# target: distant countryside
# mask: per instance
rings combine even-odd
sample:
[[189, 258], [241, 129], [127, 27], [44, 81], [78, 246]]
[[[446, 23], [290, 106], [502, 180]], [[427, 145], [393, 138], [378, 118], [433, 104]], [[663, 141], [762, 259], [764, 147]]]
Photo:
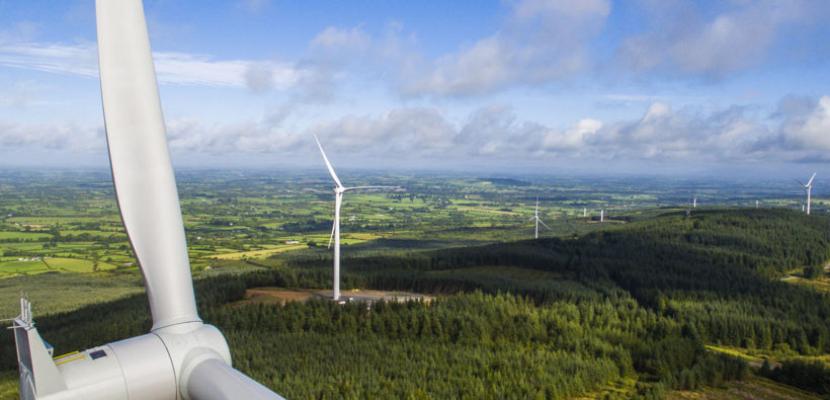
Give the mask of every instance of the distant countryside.
[[[328, 178], [315, 171], [186, 171], [177, 178], [201, 317], [225, 331], [234, 354], [234, 365], [289, 398], [625, 398], [720, 399], [739, 398], [816, 399], [829, 396], [830, 356], [830, 278], [827, 271], [830, 255], [830, 206], [823, 190], [814, 195], [812, 216], [801, 213], [802, 191], [786, 180], [740, 185], [714, 180], [671, 180], [658, 178], [494, 177], [460, 174], [386, 174], [349, 172], [354, 183], [400, 185], [398, 191], [356, 194], [346, 197], [342, 214], [343, 297], [418, 293], [417, 299], [338, 304], [330, 302], [332, 196]], [[144, 331], [150, 326], [142, 278], [121, 224], [107, 172], [34, 171], [7, 171], [0, 182], [0, 309], [7, 318], [16, 315], [21, 293], [32, 301], [39, 329], [60, 354]], [[14, 398], [18, 386], [15, 353], [2, 351], [3, 396]], [[533, 239], [537, 197], [542, 226], [539, 239]]]

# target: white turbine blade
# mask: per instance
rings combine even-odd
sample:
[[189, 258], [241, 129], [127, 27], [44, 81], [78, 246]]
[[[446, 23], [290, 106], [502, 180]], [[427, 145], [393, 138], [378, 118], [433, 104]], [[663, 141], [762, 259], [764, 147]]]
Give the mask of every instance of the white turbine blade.
[[210, 359], [200, 363], [192, 370], [187, 383], [187, 397], [196, 400], [230, 400], [235, 399], [258, 400], [283, 400], [285, 399], [219, 359]]
[[332, 230], [330, 236], [330, 237], [327, 248], [328, 246], [329, 250], [331, 247], [335, 232], [335, 227], [336, 221], [334, 221], [332, 225]]
[[806, 185], [804, 186], [811, 186], [815, 177], [816, 177], [816, 173], [813, 173], [811, 177], [808, 181]]
[[314, 137], [315, 140], [321, 153], [328, 170], [331, 176], [335, 182], [338, 187], [342, 188], [343, 186], [341, 182], [337, 176], [332, 165], [327, 157], [319, 140], [315, 134]]
[[552, 228], [551, 228], [547, 225], [540, 219], [539, 218], [539, 223], [543, 226], [549, 230], [552, 230]]
[[96, 6], [99, 62], [102, 98], [111, 168], [116, 195], [124, 226], [143, 273], [153, 320], [153, 329], [186, 322], [200, 321], [196, 308], [186, 242], [174, 175], [171, 163], [143, 8], [141, 0], [124, 0], [120, 1], [98, 0]]

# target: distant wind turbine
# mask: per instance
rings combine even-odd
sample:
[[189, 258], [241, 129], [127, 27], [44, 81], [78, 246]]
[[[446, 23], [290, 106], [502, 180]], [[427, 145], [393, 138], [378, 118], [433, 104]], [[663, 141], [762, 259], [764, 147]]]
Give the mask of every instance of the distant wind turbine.
[[697, 205], [697, 198], [696, 195], [693, 199], [692, 206], [693, 209], [696, 209]]
[[327, 157], [319, 140], [315, 134], [314, 137], [327, 168], [335, 184], [334, 190], [335, 196], [335, 213], [328, 247], [331, 248], [333, 241], [334, 245], [333, 266], [333, 300], [340, 300], [340, 214], [344, 193], [350, 191], [368, 189], [394, 189], [397, 187], [391, 186], [366, 186], [344, 187], [336, 174], [332, 165]]
[[535, 234], [534, 238], [537, 239], [539, 238], [539, 226], [540, 224], [549, 230], [553, 230], [543, 222], [539, 216], [539, 202], [537, 197], [534, 217], [531, 218], [531, 221], [535, 221]]
[[605, 211], [604, 209], [600, 209], [600, 223], [603, 223], [605, 219]]
[[[806, 192], [807, 199], [806, 202], [806, 214], [809, 215], [811, 214], [811, 193], [813, 186], [814, 179], [816, 176], [815, 171], [805, 185], [803, 182], [798, 181], [803, 187]], [[804, 207], [802, 207], [802, 208], [804, 212]]]
[[586, 218], [587, 216], [587, 208], [583, 208], [583, 218]]

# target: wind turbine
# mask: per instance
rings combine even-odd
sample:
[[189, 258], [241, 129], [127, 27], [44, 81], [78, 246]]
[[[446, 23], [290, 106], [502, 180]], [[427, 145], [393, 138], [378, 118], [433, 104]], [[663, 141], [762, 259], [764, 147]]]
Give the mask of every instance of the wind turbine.
[[[806, 184], [802, 183], [803, 182], [798, 181], [803, 187], [806, 192], [807, 197], [806, 204], [806, 214], [809, 215], [811, 214], [811, 190], [812, 192], [814, 178], [816, 177], [816, 173], [814, 172]], [[804, 211], [804, 207], [802, 207], [802, 211]]]
[[328, 247], [331, 248], [333, 241], [334, 245], [333, 266], [333, 300], [338, 301], [340, 298], [340, 214], [344, 193], [350, 191], [368, 189], [394, 189], [394, 186], [364, 186], [346, 187], [341, 183], [318, 138], [314, 135], [315, 140], [328, 170], [335, 184], [334, 190], [335, 196], [335, 212], [333, 224]]
[[20, 373], [20, 395], [23, 400], [116, 399], [215, 400], [238, 399], [283, 399], [276, 394], [232, 367], [230, 351], [225, 338], [217, 328], [203, 323], [197, 312], [181, 212], [171, 163], [143, 8], [141, 0], [96, 0], [96, 13], [101, 90], [111, 167], [117, 201], [124, 226], [144, 277], [153, 323], [150, 333], [88, 349], [56, 362], [36, 329], [28, 300], [21, 298], [21, 314], [13, 321]]
[[600, 223], [603, 223], [605, 219], [605, 211], [604, 209], [600, 209]]
[[696, 209], [697, 207], [697, 197], [695, 197], [697, 196], [693, 197], [692, 206], [693, 209]]
[[586, 218], [587, 216], [587, 207], [584, 207], [583, 210], [583, 218]]
[[539, 238], [539, 227], [540, 223], [542, 225], [549, 230], [553, 230], [543, 222], [539, 216], [539, 202], [537, 197], [534, 217], [533, 217], [529, 220], [534, 221], [535, 221], [535, 233], [534, 238], [537, 239]]

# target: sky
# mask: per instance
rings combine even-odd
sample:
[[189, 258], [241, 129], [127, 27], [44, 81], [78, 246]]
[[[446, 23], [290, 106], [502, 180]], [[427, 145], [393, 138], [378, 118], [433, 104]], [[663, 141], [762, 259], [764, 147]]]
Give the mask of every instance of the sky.
[[[318, 135], [336, 167], [356, 168], [571, 173], [736, 173], [799, 176], [827, 168], [830, 154], [830, 2], [823, 0], [628, 0], [376, 1], [188, 0], [144, 0], [173, 161], [177, 167], [208, 168], [323, 167], [312, 136]], [[97, 67], [94, 2], [90, 0], [0, 0], [0, 166], [107, 166]]]

